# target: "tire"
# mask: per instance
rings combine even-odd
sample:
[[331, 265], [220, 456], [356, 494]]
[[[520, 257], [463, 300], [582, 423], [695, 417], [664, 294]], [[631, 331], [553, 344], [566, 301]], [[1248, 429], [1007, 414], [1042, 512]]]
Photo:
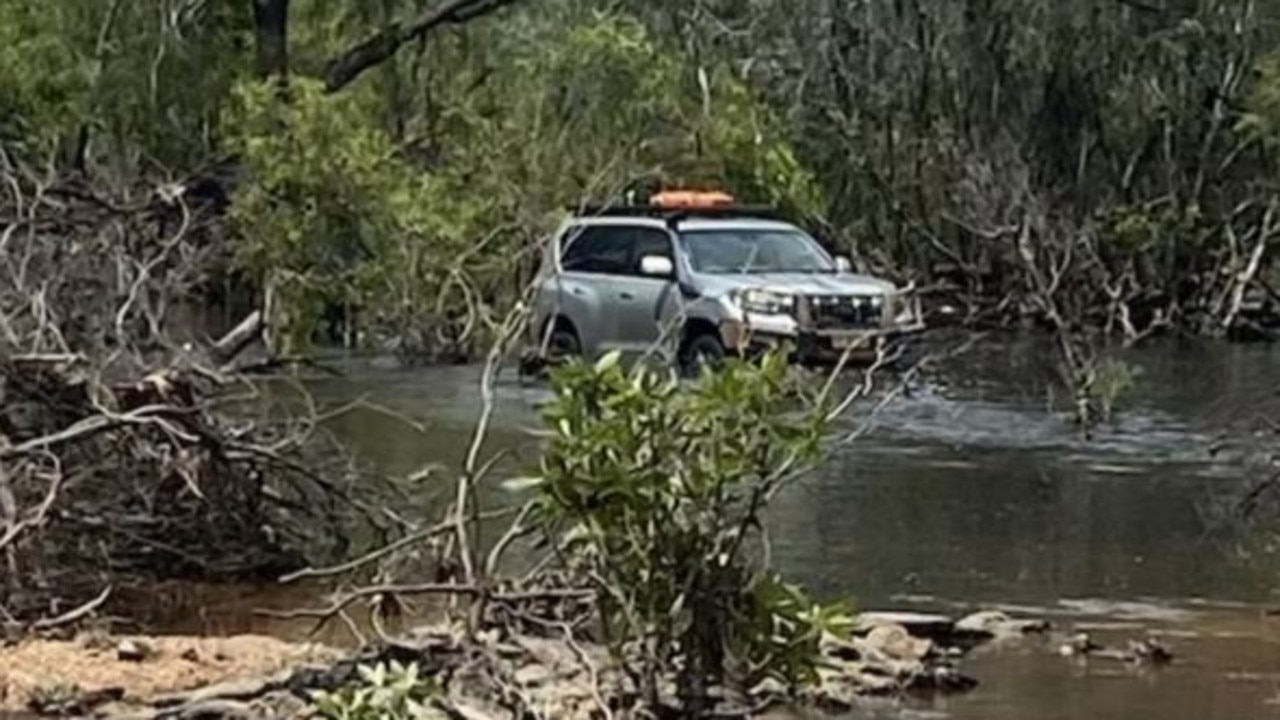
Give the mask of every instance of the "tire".
[[580, 357], [582, 353], [581, 342], [573, 326], [564, 321], [558, 321], [546, 337], [545, 356], [549, 363], [562, 363], [570, 359]]
[[680, 371], [687, 377], [697, 377], [704, 366], [716, 369], [723, 366], [727, 353], [726, 349], [720, 339], [711, 333], [703, 332], [693, 336], [686, 341], [680, 352], [679, 357]]

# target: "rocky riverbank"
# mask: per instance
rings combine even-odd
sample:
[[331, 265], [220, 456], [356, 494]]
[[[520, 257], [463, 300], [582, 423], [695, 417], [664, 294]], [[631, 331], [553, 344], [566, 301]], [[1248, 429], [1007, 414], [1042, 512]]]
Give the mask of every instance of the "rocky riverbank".
[[[559, 719], [611, 717], [634, 698], [633, 685], [624, 669], [602, 646], [565, 634], [565, 627], [534, 636], [497, 628], [467, 636], [459, 627], [424, 628], [355, 652], [253, 636], [213, 639], [183, 637], [125, 638], [85, 635], [72, 640], [27, 640], [0, 650], [0, 708], [44, 715], [150, 718], [300, 718], [317, 716], [316, 695], [369, 682], [368, 667], [413, 667], [423, 707], [444, 717], [472, 720], [533, 716]], [[777, 705], [801, 705], [836, 712], [848, 710], [863, 697], [967, 692], [979, 684], [960, 669], [968, 651], [990, 641], [1048, 631], [1047, 622], [1011, 618], [1001, 613], [980, 613], [957, 621], [941, 616], [906, 613], [863, 613], [848, 637], [824, 637], [817, 682], [797, 690], [766, 680], [751, 688], [715, 689], [720, 711], [746, 717]]]

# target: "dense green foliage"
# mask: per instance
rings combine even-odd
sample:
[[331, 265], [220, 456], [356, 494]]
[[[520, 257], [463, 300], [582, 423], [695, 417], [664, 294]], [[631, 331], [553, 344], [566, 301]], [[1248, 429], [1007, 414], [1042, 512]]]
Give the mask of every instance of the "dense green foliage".
[[38, 164], [52, 157], [69, 165], [93, 164], [96, 168], [116, 175], [161, 170], [180, 175], [194, 171], [213, 158], [217, 149], [216, 118], [235, 78], [248, 68], [251, 21], [246, 3], [185, 3], [178, 0], [101, 2], [47, 2], [43, 0], [11, 0], [0, 7], [0, 140]]
[[[613, 197], [650, 170], [690, 181], [730, 182], [765, 202], [780, 201], [813, 213], [819, 209], [817, 191], [777, 131], [759, 135], [776, 122], [739, 82], [721, 72], [707, 79], [707, 92], [720, 111], [705, 112], [699, 95], [672, 91], [688, 81], [678, 60], [662, 51], [636, 22], [598, 18], [546, 43], [512, 48], [511, 69], [500, 74], [483, 67], [467, 83], [475, 87], [443, 107], [435, 118], [407, 118], [400, 133], [370, 120], [369, 107], [379, 99], [369, 92], [327, 94], [319, 82], [295, 78], [286, 103], [278, 98], [273, 82], [246, 81], [237, 86], [222, 125], [227, 150], [240, 158], [252, 181], [239, 188], [233, 213], [239, 227], [241, 264], [261, 277], [271, 276], [290, 315], [282, 324], [308, 333], [326, 303], [347, 302], [370, 308], [364, 329], [417, 350], [468, 340], [495, 315], [488, 302], [511, 297], [516, 258], [528, 255], [556, 212], [593, 194]], [[441, 127], [434, 134], [411, 126], [427, 120]], [[443, 329], [440, 322], [451, 317], [460, 323]]]
[[225, 120], [227, 145], [254, 180], [237, 188], [231, 212], [239, 240], [235, 248], [237, 263], [265, 281], [277, 295], [280, 312], [275, 319], [290, 346], [304, 345], [328, 303], [358, 303], [378, 310], [368, 321], [391, 337], [423, 347], [424, 333], [417, 321], [431, 315], [440, 288], [449, 285], [452, 260], [464, 252], [471, 233], [478, 232], [486, 206], [455, 190], [445, 178], [417, 171], [400, 156], [389, 133], [370, 125], [351, 95], [327, 95], [317, 81], [297, 80], [292, 85], [290, 103], [279, 102], [273, 85], [254, 82], [238, 85]]
[[[322, 306], [359, 305], [362, 343], [390, 342], [408, 351], [473, 348], [517, 293], [538, 241], [568, 203], [616, 196], [643, 179], [727, 185], [743, 199], [781, 204], [869, 266], [926, 282], [949, 276], [977, 316], [1053, 315], [1138, 336], [1152, 322], [1208, 333], [1234, 327], [1245, 292], [1266, 295], [1274, 279], [1270, 252], [1253, 253], [1274, 236], [1275, 156], [1280, 136], [1280, 21], [1273, 6], [1250, 0], [1072, 0], [762, 0], [750, 3], [555, 0], [520, 4], [412, 37], [351, 81], [334, 85], [331, 69], [369, 37], [439, 7], [419, 0], [374, 3], [266, 0], [247, 2], [12, 0], [0, 8], [0, 135], [8, 161], [56, 171], [81, 170], [105, 185], [145, 176], [188, 177], [228, 163], [236, 168], [234, 256], [247, 276], [278, 293], [281, 329], [295, 341], [309, 339]], [[288, 8], [286, 85], [259, 77], [265, 34], [251, 9], [269, 5]], [[1049, 267], [1063, 267], [1064, 283], [1037, 283]]]
[[537, 474], [519, 485], [536, 489], [541, 527], [596, 584], [605, 640], [622, 657], [628, 649], [643, 648], [637, 666], [645, 697], [656, 704], [663, 676], [676, 667], [682, 704], [696, 704], [709, 688], [733, 674], [751, 684], [769, 675], [792, 684], [813, 678], [821, 634], [849, 618], [838, 609], [817, 606], [755, 562], [764, 508], [777, 492], [799, 476], [818, 457], [829, 420], [828, 403], [788, 368], [784, 354], [771, 352], [757, 364], [737, 361], [687, 387], [672, 374], [639, 367], [627, 373], [610, 354], [594, 365], [573, 364], [555, 371], [556, 397], [543, 414], [551, 434]]

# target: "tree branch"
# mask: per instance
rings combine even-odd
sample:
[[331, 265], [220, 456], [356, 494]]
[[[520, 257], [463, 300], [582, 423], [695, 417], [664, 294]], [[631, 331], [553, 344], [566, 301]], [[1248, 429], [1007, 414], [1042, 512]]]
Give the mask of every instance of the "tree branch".
[[335, 92], [347, 86], [368, 70], [392, 58], [398, 50], [406, 44], [421, 38], [431, 31], [443, 25], [460, 25], [491, 13], [517, 1], [513, 0], [447, 0], [443, 5], [429, 11], [407, 23], [393, 23], [380, 32], [329, 61], [326, 70], [326, 87], [329, 92]]

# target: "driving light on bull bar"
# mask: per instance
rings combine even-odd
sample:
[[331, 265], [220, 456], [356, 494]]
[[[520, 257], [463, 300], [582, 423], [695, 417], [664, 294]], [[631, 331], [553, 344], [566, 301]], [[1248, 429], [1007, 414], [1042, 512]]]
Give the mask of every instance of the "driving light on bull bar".
[[792, 312], [795, 307], [795, 297], [791, 295], [757, 288], [750, 288], [732, 292], [731, 298], [738, 307], [745, 312], [764, 314], [783, 314]]

